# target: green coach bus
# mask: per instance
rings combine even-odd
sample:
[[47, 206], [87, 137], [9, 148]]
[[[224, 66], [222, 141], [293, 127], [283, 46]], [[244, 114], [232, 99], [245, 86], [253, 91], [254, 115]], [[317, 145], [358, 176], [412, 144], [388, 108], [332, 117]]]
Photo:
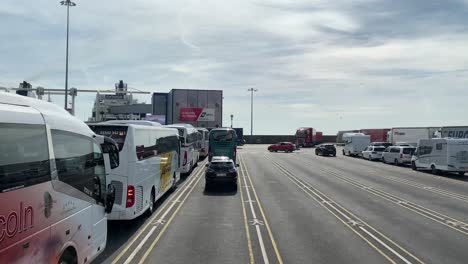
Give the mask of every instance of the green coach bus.
[[237, 147], [237, 135], [235, 131], [231, 128], [215, 128], [210, 131], [209, 136], [209, 161], [211, 161], [212, 157], [217, 156], [226, 156], [230, 158], [236, 163]]

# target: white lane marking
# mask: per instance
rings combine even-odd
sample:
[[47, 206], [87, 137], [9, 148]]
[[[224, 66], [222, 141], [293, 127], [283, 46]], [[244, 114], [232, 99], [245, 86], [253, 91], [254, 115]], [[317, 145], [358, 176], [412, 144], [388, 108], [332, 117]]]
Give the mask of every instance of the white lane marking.
[[379, 239], [369, 232], [364, 228], [363, 227], [359, 227], [360, 229], [370, 236], [375, 240], [378, 242], [390, 251], [395, 255], [397, 256], [403, 261], [408, 264], [411, 264], [411, 262], [409, 261], [394, 250], [389, 246]]
[[263, 239], [261, 234], [259, 225], [256, 225], [256, 231], [259, 239], [260, 247], [261, 245], [261, 250], [264, 261], [265, 264], [269, 264], [268, 255], [267, 257], [266, 251], [264, 245]]
[[125, 264], [129, 264], [131, 263], [133, 259], [136, 255], [141, 247], [146, 243], [149, 238], [153, 233], [156, 230], [157, 226], [153, 226], [148, 233], [144, 238], [138, 245], [136, 248], [139, 250], [134, 250], [129, 256], [124, 263]]
[[[260, 246], [262, 254], [263, 259], [265, 264], [269, 264], [268, 256], [267, 256], [263, 240], [262, 235], [260, 231], [259, 225], [256, 225], [256, 230]], [[252, 199], [251, 197], [249, 188], [245, 188], [247, 195], [253, 219], [257, 219], [257, 217], [255, 211], [253, 207]], [[245, 186], [247, 186], [246, 175], [246, 170], [244, 165], [242, 162], [241, 167], [242, 165], [241, 169], [243, 173], [243, 178]]]
[[[153, 233], [154, 233], [155, 229], [159, 226], [159, 223], [156, 223], [151, 229], [145, 237], [138, 245], [125, 261], [124, 264], [127, 264], [132, 263], [132, 260], [141, 249], [142, 247]], [[176, 201], [180, 199], [185, 192], [189, 189], [190, 189], [189, 186], [191, 186], [194, 180], [198, 178], [201, 170], [196, 173], [196, 174], [185, 187], [181, 192], [177, 198], [175, 199]], [[162, 216], [158, 219], [162, 222], [163, 220], [172, 209], [176, 203], [171, 203], [171, 204], [166, 210]]]

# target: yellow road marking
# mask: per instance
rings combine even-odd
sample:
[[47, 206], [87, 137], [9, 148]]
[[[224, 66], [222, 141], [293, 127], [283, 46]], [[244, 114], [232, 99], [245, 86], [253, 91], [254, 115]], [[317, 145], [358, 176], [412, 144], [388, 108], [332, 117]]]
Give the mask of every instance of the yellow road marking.
[[[246, 231], [247, 240], [248, 244], [248, 248], [250, 260], [250, 263], [253, 264], [255, 263], [254, 258], [252, 247], [251, 239], [250, 235], [250, 231], [248, 225], [247, 216], [244, 202], [245, 203], [242, 188], [240, 187], [242, 184], [241, 182], [239, 185], [241, 196], [241, 200], [243, 213], [244, 223]], [[243, 172], [243, 177], [245, 177], [245, 175]]]
[[174, 218], [177, 214], [178, 212], [184, 204], [187, 199], [193, 191], [199, 182], [202, 177], [201, 175], [203, 171], [204, 170], [200, 170], [196, 175], [195, 178], [199, 177], [198, 178], [193, 185], [183, 200], [182, 200], [177, 208], [165, 225], [156, 238], [147, 250], [141, 259], [140, 258], [139, 264], [143, 264], [146, 259], [158, 242]]
[[[189, 180], [184, 182], [182, 186], [179, 186], [176, 193], [172, 194], [172, 196], [157, 213], [150, 218], [145, 225], [131, 241], [116, 257], [112, 262], [112, 264], [116, 264], [129, 249], [142, 234], [152, 223], [166, 208], [177, 196], [177, 194], [183, 191], [183, 188], [192, 180]], [[199, 171], [201, 171], [202, 166], [201, 165]], [[203, 162], [202, 165], [204, 164]]]
[[281, 256], [274, 238], [268, 221], [266, 217], [259, 199], [255, 188], [252, 181], [243, 157], [241, 156], [240, 155], [240, 159], [242, 162], [243, 167], [251, 186], [258, 206], [266, 227], [272, 244], [278, 261], [280, 264], [284, 264]]

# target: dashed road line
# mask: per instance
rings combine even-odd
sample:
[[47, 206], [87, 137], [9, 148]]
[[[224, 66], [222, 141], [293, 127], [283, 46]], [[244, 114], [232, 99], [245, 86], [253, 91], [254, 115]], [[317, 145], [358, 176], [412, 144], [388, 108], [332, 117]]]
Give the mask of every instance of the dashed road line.
[[[422, 206], [418, 204], [411, 202], [396, 195], [383, 191], [371, 186], [366, 185], [360, 182], [341, 175], [337, 172], [329, 170], [323, 169], [319, 169], [323, 172], [327, 174], [335, 177], [345, 182], [363, 190], [369, 193], [391, 202], [416, 213], [427, 218], [446, 226], [463, 234], [468, 235], [467, 229], [463, 227], [468, 227], [468, 224], [456, 219], [446, 215]], [[453, 225], [448, 223], [457, 223], [457, 225]]]
[[263, 219], [265, 225], [272, 245], [276, 256], [276, 258], [279, 264], [283, 264], [283, 260], [275, 240], [270, 226], [267, 218], [264, 212], [263, 207], [260, 201], [254, 185], [252, 179], [252, 178], [248, 170], [245, 162], [243, 157], [239, 156], [240, 160], [242, 161], [241, 166], [242, 164], [245, 174], [243, 175], [248, 177], [248, 179], [252, 190], [258, 207]]
[[321, 206], [327, 210], [346, 226], [350, 229], [391, 263], [423, 263], [420, 259], [377, 230], [361, 219], [356, 216], [348, 210], [343, 207], [335, 201], [308, 183], [296, 176], [282, 165], [268, 157], [277, 168], [295, 184], [318, 203]]
[[[197, 177], [202, 171], [203, 166], [199, 166], [199, 168], [189, 180], [183, 183], [169, 199], [160, 210], [157, 211], [147, 222], [133, 238], [117, 256], [113, 259], [112, 264], [118, 263], [134, 244], [143, 234], [150, 226], [151, 228], [145, 236], [130, 254], [127, 258], [124, 263], [130, 263], [136, 255], [138, 251], [147, 241], [155, 231], [157, 227], [158, 227], [166, 222], [163, 220], [167, 213], [172, 210], [173, 206], [181, 200], [179, 200], [185, 192], [189, 189], [191, 185], [197, 178]], [[163, 213], [162, 217], [158, 216]]]
[[203, 173], [203, 170], [200, 170], [195, 176], [196, 179], [194, 183], [193, 181], [188, 192], [184, 197], [182, 201], [178, 204], [178, 206], [167, 221], [167, 222], [154, 240], [146, 251], [138, 262], [139, 264], [143, 264], [146, 260], [149, 255], [161, 238], [162, 236], [170, 225], [175, 217], [178, 213], [179, 211], [185, 203], [187, 199], [193, 191], [199, 182], [202, 177]]

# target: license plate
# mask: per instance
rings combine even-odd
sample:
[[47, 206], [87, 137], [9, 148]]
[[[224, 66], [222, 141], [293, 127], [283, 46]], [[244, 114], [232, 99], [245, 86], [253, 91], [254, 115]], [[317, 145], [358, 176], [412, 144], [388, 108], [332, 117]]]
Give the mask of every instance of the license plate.
[[217, 175], [218, 177], [222, 177], [226, 176], [226, 173], [218, 173]]

